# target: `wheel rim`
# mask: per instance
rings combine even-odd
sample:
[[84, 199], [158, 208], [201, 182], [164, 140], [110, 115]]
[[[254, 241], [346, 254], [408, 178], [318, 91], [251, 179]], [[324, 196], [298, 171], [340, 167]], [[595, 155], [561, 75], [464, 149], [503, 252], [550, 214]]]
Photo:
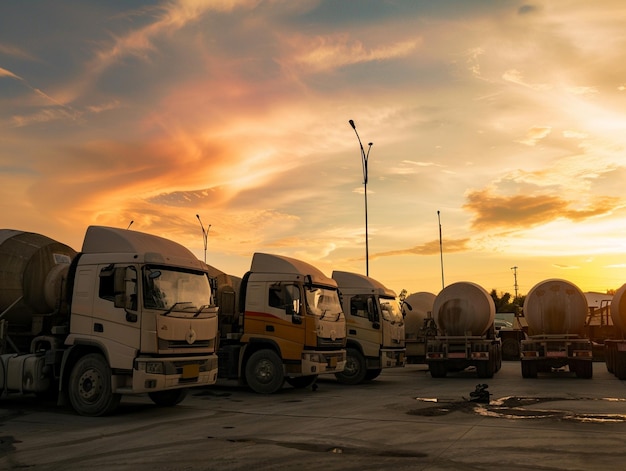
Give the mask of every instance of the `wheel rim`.
[[255, 367], [254, 374], [257, 380], [263, 384], [267, 384], [271, 382], [275, 375], [274, 366], [270, 360], [265, 359], [258, 362]]
[[354, 356], [348, 356], [346, 360], [346, 363], [343, 372], [344, 375], [348, 377], [352, 377], [358, 374], [359, 369], [359, 365], [358, 362]]
[[81, 374], [78, 384], [78, 393], [81, 399], [86, 402], [95, 402], [99, 397], [103, 389], [103, 378], [96, 369], [88, 369]]

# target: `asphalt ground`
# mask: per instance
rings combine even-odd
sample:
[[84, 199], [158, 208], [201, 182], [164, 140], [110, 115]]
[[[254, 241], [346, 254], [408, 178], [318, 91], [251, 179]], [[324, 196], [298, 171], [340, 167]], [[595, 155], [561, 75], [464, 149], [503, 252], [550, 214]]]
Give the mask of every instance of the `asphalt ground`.
[[[297, 390], [287, 386], [275, 395], [260, 395], [230, 382], [192, 390], [184, 402], [174, 408], [158, 408], [144, 396], [124, 398], [116, 415], [98, 418], [81, 417], [67, 409], [31, 398], [3, 398], [0, 402], [0, 469], [49, 470], [244, 470], [517, 470], [626, 470], [626, 384], [607, 372], [603, 363], [594, 363], [593, 379], [580, 379], [566, 371], [542, 374], [536, 379], [522, 379], [519, 362], [505, 362], [493, 379], [480, 380], [471, 369], [438, 379], [431, 378], [424, 364], [384, 371], [376, 381], [356, 386], [341, 386], [332, 376], [319, 378], [315, 388]], [[489, 392], [488, 403], [471, 400], [479, 388]]]

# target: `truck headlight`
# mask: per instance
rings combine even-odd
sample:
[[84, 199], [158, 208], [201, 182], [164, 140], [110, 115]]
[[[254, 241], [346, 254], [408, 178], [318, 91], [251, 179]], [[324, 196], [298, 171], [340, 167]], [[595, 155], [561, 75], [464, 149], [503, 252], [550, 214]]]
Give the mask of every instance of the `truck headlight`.
[[164, 374], [164, 366], [162, 362], [145, 362], [144, 364], [146, 373], [151, 374]]

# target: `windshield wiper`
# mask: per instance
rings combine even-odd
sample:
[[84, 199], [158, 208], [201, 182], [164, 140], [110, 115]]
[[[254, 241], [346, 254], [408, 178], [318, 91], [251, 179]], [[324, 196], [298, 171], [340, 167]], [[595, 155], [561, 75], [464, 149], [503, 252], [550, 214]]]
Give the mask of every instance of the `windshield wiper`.
[[202, 305], [193, 316], [194, 318], [201, 314], [205, 309], [210, 308], [210, 305], [208, 304], [204, 304], [206, 305]]
[[168, 309], [163, 313], [163, 316], [166, 316], [172, 312], [175, 307], [182, 304], [194, 304], [191, 302], [188, 301], [184, 302], [177, 302], [175, 303]]

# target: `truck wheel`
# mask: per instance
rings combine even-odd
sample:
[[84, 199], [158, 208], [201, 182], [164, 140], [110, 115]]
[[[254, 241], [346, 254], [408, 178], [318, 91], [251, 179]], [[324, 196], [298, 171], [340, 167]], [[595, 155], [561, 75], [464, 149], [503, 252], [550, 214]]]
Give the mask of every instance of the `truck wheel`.
[[429, 371], [432, 378], [442, 378], [446, 377], [447, 373], [447, 368], [445, 363], [441, 361], [436, 361], [428, 364]]
[[153, 403], [160, 407], [171, 407], [176, 405], [183, 401], [187, 395], [188, 390], [185, 388], [180, 389], [176, 389], [159, 391], [148, 393], [149, 398], [153, 401]]
[[245, 369], [245, 377], [247, 383], [253, 391], [263, 394], [271, 394], [276, 392], [281, 389], [285, 380], [284, 375], [282, 362], [279, 356], [273, 350], [259, 350], [251, 355], [246, 364]]
[[522, 377], [525, 378], [536, 378], [537, 376], [537, 364], [533, 361], [521, 361], [521, 365]]
[[285, 381], [294, 388], [299, 389], [303, 389], [308, 387], [314, 384], [317, 379], [318, 375], [310, 375], [306, 376], [294, 377], [289, 377], [285, 378]]
[[492, 344], [489, 349], [490, 358], [493, 358], [493, 370], [494, 374], [500, 371], [502, 363], [502, 354], [501, 345], [497, 344]]
[[591, 361], [578, 361], [575, 365], [575, 373], [578, 378], [587, 379], [591, 379], [593, 375], [593, 365]]
[[614, 375], [620, 380], [626, 380], [626, 355], [622, 352], [614, 352]]
[[375, 379], [381, 374], [382, 370], [382, 369], [378, 368], [380, 369], [371, 369], [367, 370], [365, 377], [365, 381], [370, 381]]
[[502, 358], [505, 360], [520, 360], [520, 344], [518, 340], [511, 338], [505, 338], [502, 342], [501, 351], [502, 349]]
[[490, 357], [489, 360], [477, 362], [476, 367], [477, 376], [480, 378], [493, 378], [494, 374], [495, 366], [495, 358]]
[[359, 350], [352, 348], [347, 348], [346, 358], [346, 362], [343, 372], [334, 373], [338, 381], [343, 384], [352, 385], [358, 384], [364, 381], [367, 373], [366, 362], [364, 357]]
[[608, 372], [613, 374], [615, 370], [615, 366], [614, 368], [615, 363], [613, 350], [611, 344], [605, 344], [605, 362], [606, 368]]
[[119, 404], [122, 395], [112, 393], [111, 376], [111, 370], [105, 358], [100, 354], [93, 353], [84, 356], [78, 360], [71, 371], [68, 387], [68, 393], [71, 405], [78, 414], [85, 416], [100, 416], [109, 414], [115, 410]]

